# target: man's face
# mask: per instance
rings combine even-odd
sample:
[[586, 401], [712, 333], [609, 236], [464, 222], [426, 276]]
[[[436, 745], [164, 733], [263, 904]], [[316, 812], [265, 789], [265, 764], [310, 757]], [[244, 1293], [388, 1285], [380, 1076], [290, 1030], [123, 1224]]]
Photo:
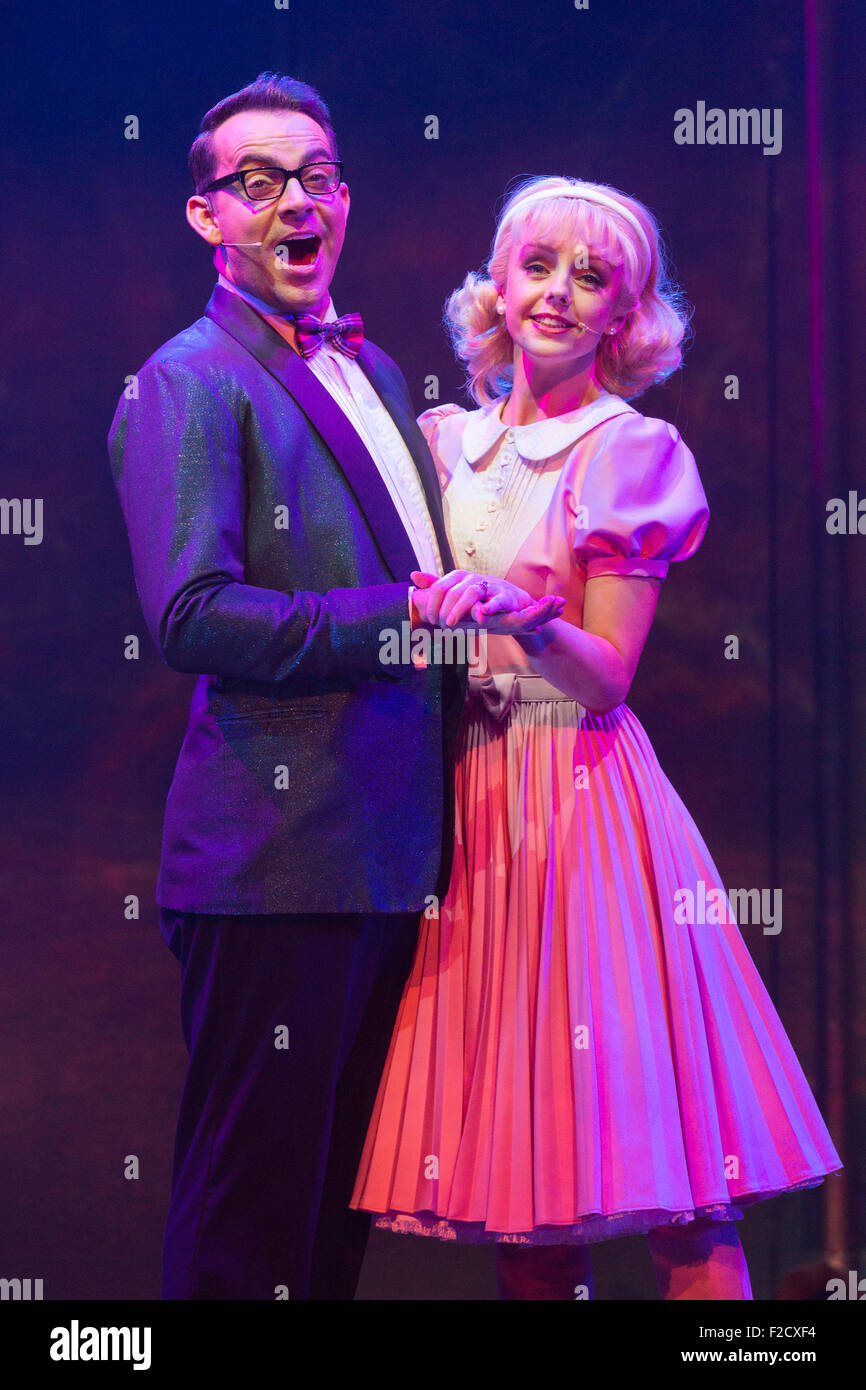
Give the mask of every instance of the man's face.
[[[281, 197], [264, 203], [248, 199], [240, 182], [206, 195], [194, 195], [187, 203], [187, 218], [196, 231], [218, 249], [214, 261], [224, 277], [284, 313], [311, 312], [321, 317], [327, 309], [330, 285], [343, 244], [350, 199], [344, 182], [331, 194], [310, 196], [295, 178], [289, 180]], [[242, 170], [271, 165], [291, 170], [317, 160], [333, 161], [334, 155], [324, 131], [312, 117], [300, 112], [276, 110], [251, 110], [238, 113], [219, 126], [212, 135], [217, 162], [214, 179]], [[222, 247], [221, 243], [262, 243], [258, 246]]]

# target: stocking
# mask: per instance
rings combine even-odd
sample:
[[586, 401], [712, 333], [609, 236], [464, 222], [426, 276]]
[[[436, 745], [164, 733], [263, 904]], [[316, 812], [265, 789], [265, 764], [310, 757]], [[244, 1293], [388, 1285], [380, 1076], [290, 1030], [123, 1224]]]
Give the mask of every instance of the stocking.
[[752, 1293], [747, 1266], [737, 1230], [733, 1222], [716, 1222], [709, 1219], [697, 1219], [686, 1226], [669, 1225], [652, 1229], [647, 1238], [659, 1291], [663, 1300], [752, 1300]]
[[495, 1246], [495, 1258], [498, 1300], [530, 1299], [535, 1300], [574, 1300], [579, 1297], [592, 1299], [592, 1273], [589, 1251], [587, 1245], [520, 1245], [499, 1242]]

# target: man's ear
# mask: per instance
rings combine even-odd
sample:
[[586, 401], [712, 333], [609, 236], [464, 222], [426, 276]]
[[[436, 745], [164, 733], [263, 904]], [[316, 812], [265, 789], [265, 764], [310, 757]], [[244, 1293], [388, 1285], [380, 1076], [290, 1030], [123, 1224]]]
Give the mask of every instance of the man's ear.
[[211, 203], [205, 195], [194, 195], [189, 198], [186, 207], [186, 216], [190, 226], [212, 246], [219, 246], [222, 242], [222, 234], [215, 220]]

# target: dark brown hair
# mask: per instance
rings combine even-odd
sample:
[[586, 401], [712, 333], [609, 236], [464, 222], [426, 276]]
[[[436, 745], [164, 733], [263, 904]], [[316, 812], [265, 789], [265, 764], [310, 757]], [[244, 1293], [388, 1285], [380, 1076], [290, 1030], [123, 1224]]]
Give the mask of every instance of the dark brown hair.
[[276, 72], [264, 71], [251, 83], [220, 101], [206, 113], [190, 149], [188, 161], [194, 188], [197, 193], [215, 179], [217, 163], [211, 137], [214, 130], [233, 115], [245, 110], [289, 110], [301, 112], [309, 116], [321, 126], [329, 140], [335, 160], [339, 159], [336, 138], [331, 125], [328, 107], [319, 94], [309, 84]]

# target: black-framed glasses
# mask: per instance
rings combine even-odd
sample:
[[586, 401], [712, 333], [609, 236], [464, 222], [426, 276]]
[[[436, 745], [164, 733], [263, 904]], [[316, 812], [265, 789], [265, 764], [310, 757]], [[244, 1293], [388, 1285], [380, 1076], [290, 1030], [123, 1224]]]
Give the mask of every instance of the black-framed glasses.
[[305, 192], [314, 197], [332, 193], [341, 185], [343, 166], [342, 162], [321, 162], [317, 161], [303, 165], [294, 170], [287, 170], [277, 166], [268, 166], [240, 171], [216, 180], [200, 191], [206, 193], [226, 188], [237, 182], [241, 183], [247, 198], [253, 201], [267, 201], [281, 197], [290, 178], [297, 178]]

